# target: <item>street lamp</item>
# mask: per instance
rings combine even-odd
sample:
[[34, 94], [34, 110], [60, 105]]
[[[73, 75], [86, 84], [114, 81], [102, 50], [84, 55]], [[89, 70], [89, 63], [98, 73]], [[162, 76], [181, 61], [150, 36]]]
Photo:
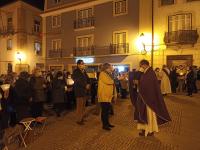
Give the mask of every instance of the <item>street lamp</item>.
[[146, 46], [144, 42], [144, 33], [141, 33], [140, 36], [141, 41], [143, 48], [144, 54], [146, 54], [147, 53]]
[[21, 65], [22, 58], [22, 54], [19, 52], [17, 52], [16, 57], [20, 62]]

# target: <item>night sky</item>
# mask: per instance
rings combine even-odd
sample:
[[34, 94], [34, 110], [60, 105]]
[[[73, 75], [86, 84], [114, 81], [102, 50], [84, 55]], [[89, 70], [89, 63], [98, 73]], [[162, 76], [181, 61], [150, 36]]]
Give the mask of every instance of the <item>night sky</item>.
[[[33, 5], [41, 9], [44, 9], [44, 0], [22, 0], [24, 1], [31, 4], [32, 5]], [[0, 0], [0, 6], [13, 2], [18, 0]]]

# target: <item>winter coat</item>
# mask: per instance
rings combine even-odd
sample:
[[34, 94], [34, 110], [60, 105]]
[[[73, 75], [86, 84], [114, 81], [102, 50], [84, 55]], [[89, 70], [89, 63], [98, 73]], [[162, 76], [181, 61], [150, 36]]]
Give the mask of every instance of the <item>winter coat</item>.
[[32, 99], [33, 102], [44, 102], [46, 100], [45, 89], [44, 90], [45, 81], [43, 77], [32, 77], [30, 80], [31, 91]]
[[86, 85], [90, 83], [89, 78], [86, 72], [85, 71], [81, 71], [81, 70], [77, 68], [78, 69], [75, 69], [72, 75], [72, 79], [74, 80], [74, 88], [75, 96], [78, 97], [83, 97], [87, 96], [87, 92]]
[[117, 97], [117, 94], [116, 89], [114, 84], [114, 80], [106, 73], [105, 72], [101, 72], [99, 76], [98, 89], [98, 102], [111, 102], [114, 97]]
[[53, 103], [64, 103], [65, 95], [65, 88], [66, 84], [64, 80], [58, 79], [54, 79], [52, 85], [52, 99]]

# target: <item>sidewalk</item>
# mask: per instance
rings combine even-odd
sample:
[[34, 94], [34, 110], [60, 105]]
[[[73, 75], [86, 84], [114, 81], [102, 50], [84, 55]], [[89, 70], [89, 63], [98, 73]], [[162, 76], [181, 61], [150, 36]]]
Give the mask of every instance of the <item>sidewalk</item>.
[[87, 119], [86, 125], [82, 126], [78, 126], [75, 122], [75, 114], [73, 111], [60, 119], [50, 118], [46, 129], [42, 136], [36, 138], [36, 140], [31, 142], [28, 146], [27, 150], [200, 150], [200, 95], [197, 94], [192, 97], [187, 97], [183, 95], [175, 95], [167, 96], [165, 100], [173, 121], [161, 127], [159, 133], [155, 134], [155, 137], [148, 137], [146, 138], [138, 136], [138, 132], [136, 129], [136, 123], [133, 122], [133, 108], [129, 100], [122, 100], [116, 104], [115, 109], [115, 115], [111, 118], [111, 122], [117, 126], [111, 131], [105, 131], [101, 129], [100, 117], [90, 114]]

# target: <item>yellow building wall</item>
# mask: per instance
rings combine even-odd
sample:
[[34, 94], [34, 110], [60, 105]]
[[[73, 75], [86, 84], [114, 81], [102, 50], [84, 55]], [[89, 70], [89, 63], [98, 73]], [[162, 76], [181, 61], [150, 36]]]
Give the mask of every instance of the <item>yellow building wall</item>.
[[[178, 45], [180, 46], [174, 46], [170, 48], [166, 48], [166, 46], [163, 40], [164, 40], [164, 36], [165, 32], [168, 32], [168, 16], [171, 15], [182, 13], [192, 13], [192, 24], [193, 30], [197, 29], [199, 34], [200, 32], [200, 1], [192, 2], [188, 2], [185, 0], [175, 0], [175, 5], [160, 6], [160, 0], [154, 0], [154, 32], [155, 36], [154, 40], [155, 40], [156, 49], [154, 53], [154, 68], [157, 67], [162, 67], [162, 65], [167, 63], [167, 58], [166, 60], [167, 55], [193, 55], [193, 65], [195, 65], [200, 66], [200, 37], [197, 42], [194, 46], [190, 45], [184, 46]], [[151, 4], [152, 0], [140, 0], [140, 27], [139, 32], [144, 34], [147, 33], [151, 34], [152, 20], [151, 11], [152, 9]], [[151, 60], [151, 55], [149, 52], [145, 57], [146, 59]]]

